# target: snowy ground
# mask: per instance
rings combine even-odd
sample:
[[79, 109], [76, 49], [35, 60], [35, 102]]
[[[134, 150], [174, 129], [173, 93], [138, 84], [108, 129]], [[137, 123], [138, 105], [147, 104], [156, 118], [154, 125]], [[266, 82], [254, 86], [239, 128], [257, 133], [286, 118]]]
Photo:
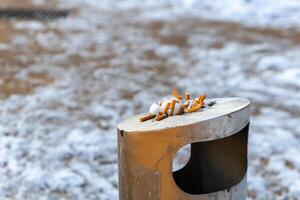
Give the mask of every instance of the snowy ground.
[[[136, 113], [145, 112], [151, 102], [170, 94], [172, 88], [176, 87], [183, 91], [189, 91], [194, 94], [207, 93], [209, 97], [240, 96], [251, 99], [253, 108], [249, 146], [248, 195], [249, 199], [300, 199], [300, 118], [299, 100], [300, 96], [300, 23], [300, 1], [284, 0], [274, 1], [250, 0], [246, 1], [236, 0], [217, 1], [191, 0], [182, 2], [178, 0], [148, 1], [128, 0], [124, 1], [72, 0], [51, 3], [60, 7], [73, 9], [70, 18], [49, 22], [1, 20], [0, 55], [0, 199], [35, 200], [69, 199], [76, 200], [111, 200], [118, 199], [117, 182], [116, 123], [122, 119]], [[42, 6], [44, 1], [34, 0], [35, 5]]]

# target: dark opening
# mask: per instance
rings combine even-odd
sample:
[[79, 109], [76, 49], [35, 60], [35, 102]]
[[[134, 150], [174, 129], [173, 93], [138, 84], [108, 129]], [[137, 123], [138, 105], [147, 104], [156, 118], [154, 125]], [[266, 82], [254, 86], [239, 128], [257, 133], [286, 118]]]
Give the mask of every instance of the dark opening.
[[4, 8], [0, 9], [0, 19], [3, 18], [16, 18], [21, 19], [46, 20], [50, 20], [58, 18], [63, 18], [68, 16], [69, 12], [68, 10], [64, 10], [46, 9], [22, 9]]
[[177, 171], [173, 172], [173, 177], [177, 185], [184, 191], [191, 194], [203, 194], [216, 192], [221, 190], [228, 189], [242, 180], [247, 170], [247, 152], [248, 134], [249, 124], [240, 131], [228, 137], [211, 141], [192, 143], [191, 146], [191, 156], [186, 166]]

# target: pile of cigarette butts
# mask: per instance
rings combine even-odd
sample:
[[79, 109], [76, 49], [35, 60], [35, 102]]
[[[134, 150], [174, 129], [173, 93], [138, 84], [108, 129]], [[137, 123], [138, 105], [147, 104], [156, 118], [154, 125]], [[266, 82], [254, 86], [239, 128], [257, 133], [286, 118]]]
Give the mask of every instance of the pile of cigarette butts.
[[[150, 106], [149, 110], [149, 114], [146, 115], [140, 118], [140, 122], [143, 122], [151, 119], [155, 119], [157, 121], [163, 120], [169, 116], [176, 115], [181, 115], [185, 113], [189, 113], [194, 112], [206, 107], [204, 100], [205, 100], [206, 96], [207, 95], [201, 95], [194, 99], [191, 99], [191, 97], [190, 93], [186, 93], [184, 100], [183, 98], [175, 88], [172, 93], [172, 97], [173, 96], [171, 100], [166, 98], [162, 100], [160, 100], [158, 104], [154, 103]], [[213, 106], [216, 102], [214, 101], [207, 104], [208, 108], [209, 107]]]

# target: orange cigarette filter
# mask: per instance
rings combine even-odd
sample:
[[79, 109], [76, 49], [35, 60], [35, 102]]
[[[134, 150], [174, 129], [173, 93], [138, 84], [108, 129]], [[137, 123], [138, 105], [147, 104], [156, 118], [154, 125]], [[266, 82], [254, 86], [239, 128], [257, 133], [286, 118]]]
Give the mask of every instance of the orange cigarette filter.
[[198, 97], [198, 103], [203, 102], [205, 100], [206, 96], [207, 95], [202, 95]]
[[170, 107], [171, 110], [170, 115], [173, 115], [176, 102], [177, 102], [174, 98], [171, 103], [171, 109]]
[[156, 116], [152, 114], [149, 114], [140, 118], [140, 122], [143, 122], [154, 118]]
[[158, 114], [159, 115], [163, 115], [164, 113], [160, 111]]
[[167, 118], [168, 115], [167, 114], [163, 114], [161, 115], [160, 115], [156, 117], [156, 121], [159, 121], [164, 119]]
[[199, 110], [202, 106], [203, 105], [199, 104], [195, 106], [187, 109], [187, 112], [190, 112], [188, 113], [193, 112]]
[[186, 100], [190, 100], [191, 95], [189, 94], [191, 93], [186, 93], [185, 98]]
[[165, 113], [166, 114], [171, 104], [172, 103], [168, 102], [165, 107], [163, 113]]
[[172, 95], [178, 99], [181, 100], [182, 99], [182, 95], [181, 97], [178, 91], [176, 90], [178, 89], [173, 89]]

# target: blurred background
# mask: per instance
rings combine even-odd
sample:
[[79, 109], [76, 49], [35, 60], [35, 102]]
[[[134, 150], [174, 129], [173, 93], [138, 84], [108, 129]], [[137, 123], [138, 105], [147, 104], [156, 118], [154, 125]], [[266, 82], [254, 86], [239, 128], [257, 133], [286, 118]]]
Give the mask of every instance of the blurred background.
[[[9, 200], [57, 200], [114, 200], [118, 200], [117, 179], [117, 164], [116, 123], [131, 115], [147, 111], [150, 104], [164, 96], [169, 96], [173, 88], [178, 88], [182, 92], [190, 91], [193, 95], [208, 94], [208, 98], [238, 96], [249, 98], [252, 102], [252, 115], [249, 146], [248, 199], [268, 200], [277, 199], [300, 199], [300, 103], [300, 0], [160, 0], [121, 0], [0, 0], [0, 184], [0, 199]], [[67, 10], [64, 17], [30, 16], [12, 11], [4, 11], [8, 8]]]

